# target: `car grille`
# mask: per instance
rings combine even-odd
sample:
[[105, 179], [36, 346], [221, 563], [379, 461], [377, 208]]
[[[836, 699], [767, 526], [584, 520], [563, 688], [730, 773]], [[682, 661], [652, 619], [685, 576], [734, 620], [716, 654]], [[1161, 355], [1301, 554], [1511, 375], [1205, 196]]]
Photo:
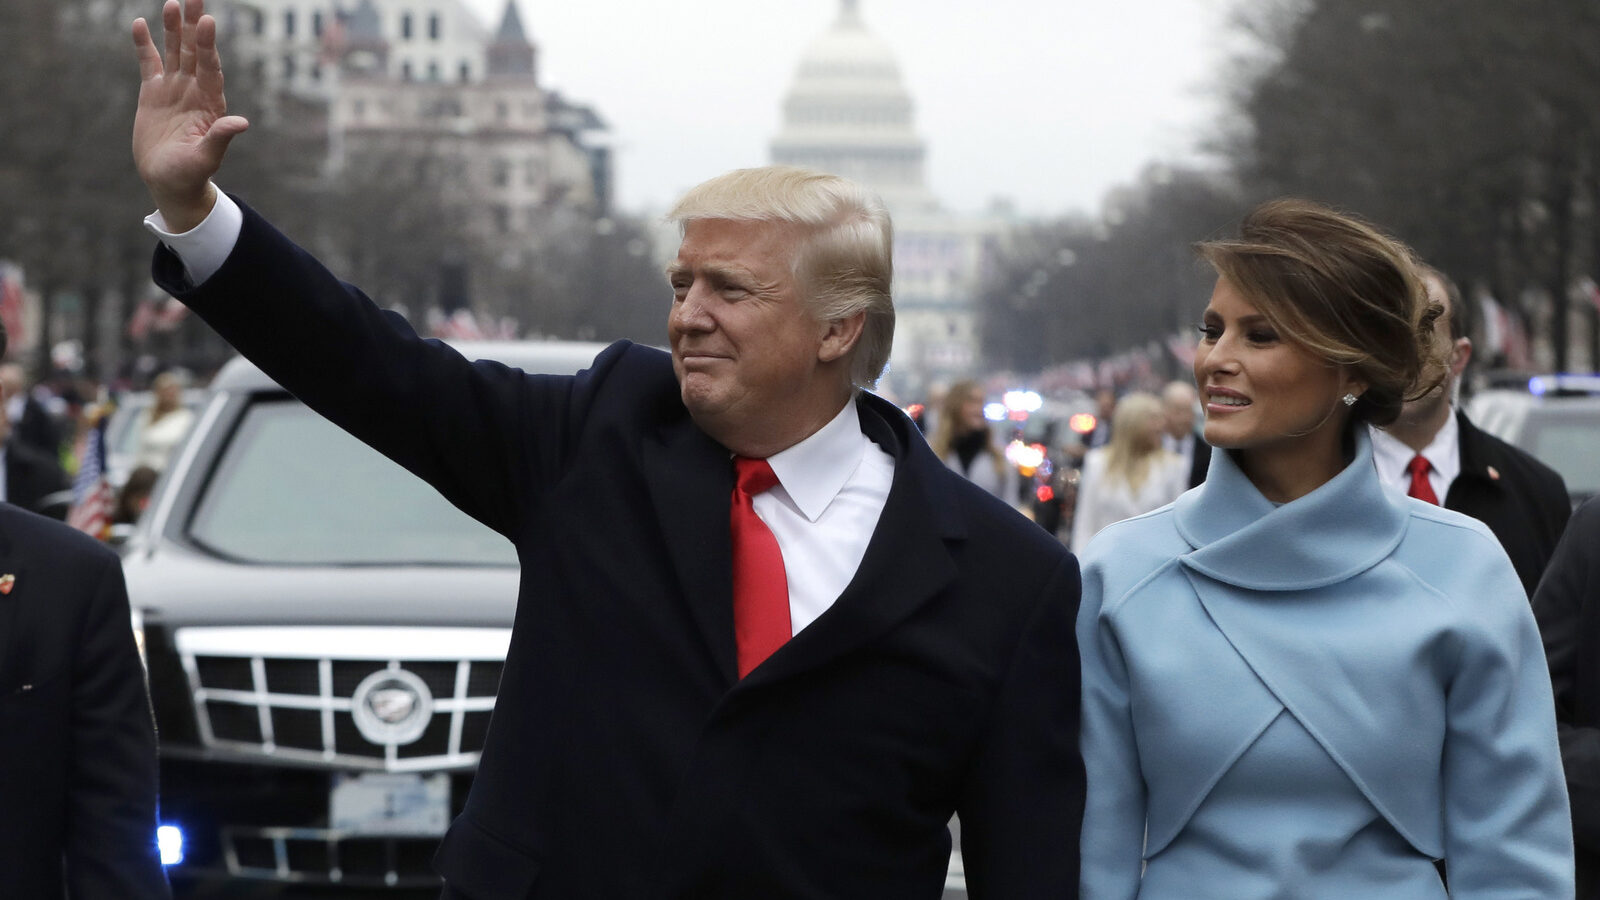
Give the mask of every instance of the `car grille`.
[[431, 859], [438, 846], [438, 838], [380, 837], [349, 838], [331, 830], [308, 828], [248, 828], [230, 827], [222, 830], [222, 848], [228, 874], [234, 877], [306, 884], [336, 884], [353, 887], [383, 887], [387, 888], [438, 887], [440, 880], [431, 867]]
[[475, 765], [484, 743], [509, 640], [509, 629], [197, 627], [177, 629], [174, 640], [190, 688], [201, 742], [207, 747], [252, 756], [268, 756], [285, 762], [388, 771], [418, 771]]

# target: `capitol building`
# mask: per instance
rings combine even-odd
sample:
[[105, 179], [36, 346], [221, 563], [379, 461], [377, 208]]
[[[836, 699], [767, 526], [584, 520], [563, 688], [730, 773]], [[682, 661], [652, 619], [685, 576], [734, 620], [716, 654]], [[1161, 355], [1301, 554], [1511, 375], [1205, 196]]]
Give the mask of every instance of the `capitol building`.
[[897, 310], [896, 339], [882, 390], [904, 401], [925, 397], [930, 386], [977, 374], [980, 363], [977, 299], [986, 251], [1008, 223], [999, 216], [963, 215], [944, 210], [927, 185], [924, 169], [927, 146], [915, 130], [914, 105], [891, 47], [866, 26], [858, 0], [841, 0], [839, 14], [830, 28], [807, 46], [783, 105], [782, 124], [770, 147], [772, 163], [801, 166], [840, 175], [866, 185], [881, 197], [892, 214], [895, 230], [893, 291]]

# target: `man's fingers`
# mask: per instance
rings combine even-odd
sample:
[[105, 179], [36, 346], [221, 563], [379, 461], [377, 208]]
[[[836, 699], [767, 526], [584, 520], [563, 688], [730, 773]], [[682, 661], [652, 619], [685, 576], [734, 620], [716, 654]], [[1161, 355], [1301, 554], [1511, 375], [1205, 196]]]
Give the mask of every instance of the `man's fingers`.
[[214, 18], [208, 15], [200, 19], [195, 30], [197, 60], [196, 67], [198, 72], [203, 74], [221, 76], [221, 66], [216, 37], [217, 26]]
[[165, 68], [170, 71], [177, 71], [180, 59], [182, 31], [181, 8], [178, 0], [167, 0], [162, 9], [162, 17], [165, 45]]
[[184, 74], [194, 75], [197, 64], [196, 33], [204, 8], [203, 0], [183, 0], [182, 33], [181, 50], [179, 60], [179, 71]]
[[142, 17], [136, 19], [133, 25], [133, 35], [140, 72], [141, 80], [146, 81], [163, 74], [163, 64], [159, 53], [156, 49], [147, 23]]

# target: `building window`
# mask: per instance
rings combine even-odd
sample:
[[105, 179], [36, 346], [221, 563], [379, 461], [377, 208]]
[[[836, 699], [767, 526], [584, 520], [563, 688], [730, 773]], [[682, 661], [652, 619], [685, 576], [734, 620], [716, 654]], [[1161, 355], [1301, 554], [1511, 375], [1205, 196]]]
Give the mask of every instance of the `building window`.
[[498, 159], [491, 162], [491, 184], [495, 187], [505, 187], [509, 184], [510, 167], [509, 163], [502, 159]]
[[471, 70], [470, 63], [466, 61], [460, 61], [458, 68], [458, 74], [460, 83], [469, 83], [471, 80]]
[[324, 28], [324, 17], [322, 11], [314, 11], [312, 19], [312, 30], [315, 37], [320, 38], [323, 36]]
[[284, 11], [284, 32], [286, 37], [294, 37], [296, 30], [296, 12], [293, 8]]
[[321, 82], [323, 75], [323, 68], [320, 61], [313, 63], [310, 73], [311, 79], [315, 82]]
[[401, 79], [408, 82], [413, 80], [413, 70], [411, 61], [406, 60], [401, 63]]
[[493, 209], [496, 230], [501, 234], [509, 233], [511, 229], [511, 211], [509, 207], [501, 205], [495, 205]]
[[287, 80], [294, 80], [297, 71], [296, 60], [294, 54], [286, 54], [283, 58], [283, 66], [284, 78]]
[[428, 67], [427, 80], [431, 82], [436, 82], [440, 80], [440, 69], [437, 61], [433, 60], [428, 63]]
[[366, 104], [364, 99], [357, 99], [352, 102], [352, 119], [359, 122], [365, 118], [366, 108]]
[[263, 35], [265, 28], [265, 23], [266, 19], [264, 11], [258, 9], [253, 12], [253, 19], [251, 29], [253, 34], [257, 36]]
[[402, 14], [400, 31], [402, 40], [410, 40], [413, 36], [413, 15], [409, 12]]
[[429, 38], [433, 40], [439, 40], [441, 36], [441, 21], [438, 13], [431, 13], [429, 16], [428, 28], [429, 32]]

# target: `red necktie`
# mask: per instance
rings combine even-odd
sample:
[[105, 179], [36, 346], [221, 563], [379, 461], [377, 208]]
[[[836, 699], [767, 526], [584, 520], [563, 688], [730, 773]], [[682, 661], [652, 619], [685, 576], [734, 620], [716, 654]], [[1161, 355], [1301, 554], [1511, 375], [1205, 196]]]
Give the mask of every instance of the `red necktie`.
[[755, 512], [752, 497], [778, 485], [778, 480], [766, 460], [734, 457], [736, 484], [732, 493], [730, 515], [732, 544], [733, 604], [739, 678], [743, 678], [792, 636], [787, 582], [781, 550], [772, 532]]
[[1408, 492], [1409, 496], [1423, 500], [1434, 505], [1440, 504], [1429, 480], [1431, 465], [1426, 458], [1419, 454], [1411, 460], [1408, 466], [1408, 470], [1411, 476], [1411, 484]]

